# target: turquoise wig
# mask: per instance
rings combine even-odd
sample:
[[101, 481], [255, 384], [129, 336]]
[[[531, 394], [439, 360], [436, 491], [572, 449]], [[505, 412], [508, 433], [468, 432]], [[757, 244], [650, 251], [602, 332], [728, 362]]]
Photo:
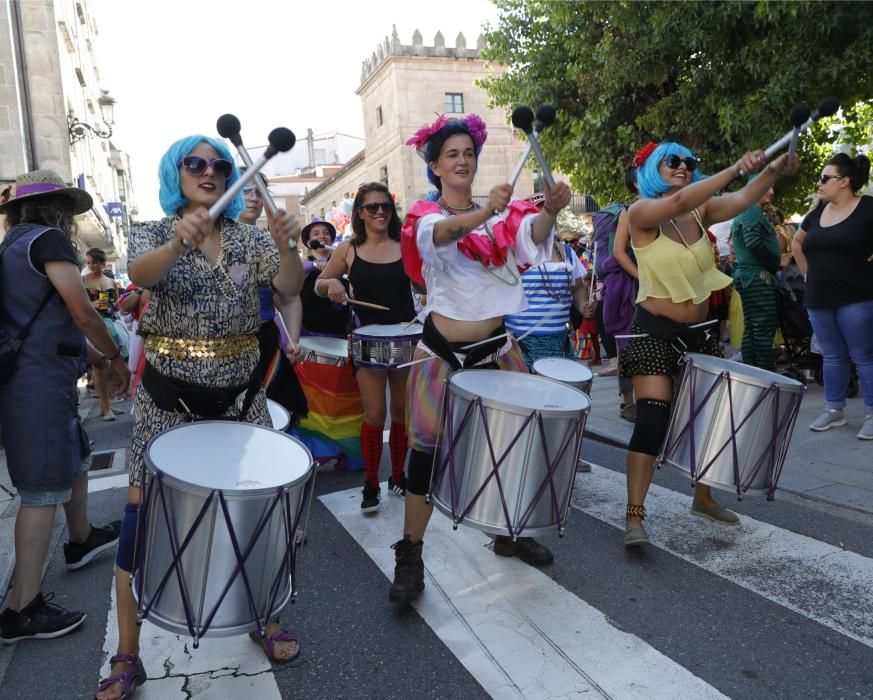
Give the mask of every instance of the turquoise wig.
[[[674, 154], [684, 157], [695, 156], [695, 154], [683, 145], [672, 142], [661, 142], [637, 171], [637, 184], [640, 195], [645, 198], [655, 198], [670, 189], [671, 185], [664, 181], [659, 172], [659, 167], [662, 161], [667, 157]], [[703, 177], [698, 167], [691, 175], [690, 182], [696, 182]]]
[[[193, 135], [181, 139], [173, 143], [161, 159], [159, 166], [159, 200], [164, 213], [169, 216], [176, 214], [188, 201], [182, 193], [180, 185], [180, 165], [183, 158], [188, 155], [199, 143], [204, 143], [212, 147], [221, 157], [233, 163], [232, 175], [226, 181], [226, 188], [229, 188], [239, 179], [240, 175], [232, 155], [224, 142], [218, 139], [201, 135]], [[244, 200], [242, 194], [238, 194], [230, 203], [223, 213], [230, 219], [237, 219], [244, 206]]]

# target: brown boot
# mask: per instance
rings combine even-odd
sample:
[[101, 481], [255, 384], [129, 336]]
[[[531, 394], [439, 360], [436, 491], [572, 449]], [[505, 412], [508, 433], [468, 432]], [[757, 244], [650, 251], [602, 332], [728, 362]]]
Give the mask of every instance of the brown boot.
[[418, 598], [425, 587], [424, 580], [424, 566], [422, 558], [423, 541], [413, 544], [408, 536], [391, 546], [395, 551], [395, 575], [394, 580], [389, 590], [389, 600], [393, 602], [408, 603]]

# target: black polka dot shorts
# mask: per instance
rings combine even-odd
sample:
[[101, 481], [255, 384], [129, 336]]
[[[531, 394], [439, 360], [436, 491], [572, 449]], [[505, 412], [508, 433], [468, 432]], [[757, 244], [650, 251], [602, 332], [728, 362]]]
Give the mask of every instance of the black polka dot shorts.
[[[659, 375], [674, 376], [678, 373], [679, 365], [684, 353], [680, 351], [681, 343], [649, 336], [631, 338], [620, 354], [619, 367], [621, 377], [629, 377], [640, 375]], [[718, 336], [718, 326], [714, 325], [714, 331], [705, 336], [701, 334], [700, 341], [691, 343], [685, 352], [699, 353], [717, 357], [722, 357]], [[634, 321], [631, 325], [629, 333], [633, 335], [647, 333]]]

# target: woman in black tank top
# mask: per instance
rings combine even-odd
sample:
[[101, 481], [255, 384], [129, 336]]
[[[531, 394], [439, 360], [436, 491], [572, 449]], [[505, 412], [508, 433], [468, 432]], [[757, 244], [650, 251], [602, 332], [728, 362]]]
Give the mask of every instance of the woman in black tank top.
[[[355, 305], [354, 310], [361, 325], [407, 323], [415, 317], [410, 281], [405, 275], [401, 259], [400, 240], [401, 225], [392, 196], [385, 185], [375, 182], [360, 186], [354, 201], [351, 218], [354, 237], [339, 245], [315, 284], [315, 293], [341, 304], [348, 299], [340, 277], [347, 274], [350, 282], [352, 299], [388, 307], [388, 312]], [[409, 369], [377, 369], [358, 367], [355, 372], [365, 412], [361, 430], [361, 444], [366, 474], [361, 507], [363, 513], [378, 510], [380, 494], [379, 472], [383, 443], [383, 427], [387, 416], [386, 385], [390, 391], [390, 407], [391, 425], [389, 437], [392, 471], [388, 484], [389, 491], [398, 495], [405, 495], [406, 480], [403, 471], [408, 443], [405, 424], [405, 392]]]

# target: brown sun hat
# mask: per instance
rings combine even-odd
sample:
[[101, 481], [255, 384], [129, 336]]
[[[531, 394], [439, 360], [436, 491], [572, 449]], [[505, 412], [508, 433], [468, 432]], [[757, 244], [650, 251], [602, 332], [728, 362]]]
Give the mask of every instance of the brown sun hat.
[[0, 213], [4, 212], [8, 207], [19, 201], [52, 195], [57, 196], [65, 196], [71, 200], [74, 214], [82, 214], [93, 207], [93, 199], [89, 193], [79, 188], [68, 186], [56, 171], [45, 169], [41, 169], [17, 176], [14, 187], [13, 196], [6, 202], [0, 205]]

